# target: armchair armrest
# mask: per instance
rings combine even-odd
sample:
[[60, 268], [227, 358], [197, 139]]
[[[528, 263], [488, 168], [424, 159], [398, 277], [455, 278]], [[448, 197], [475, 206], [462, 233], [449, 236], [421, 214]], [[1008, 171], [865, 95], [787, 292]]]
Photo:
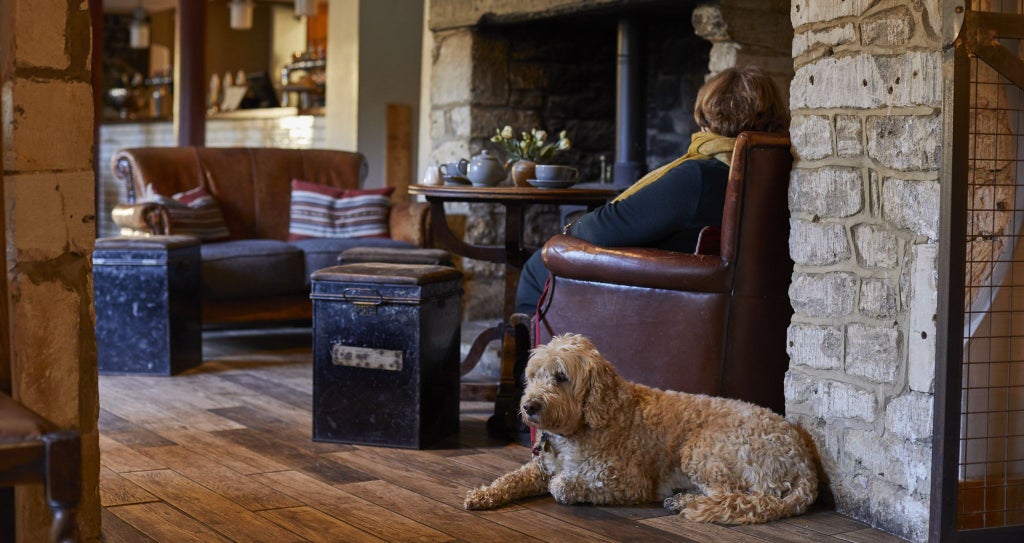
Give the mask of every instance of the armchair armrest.
[[430, 230], [429, 204], [425, 202], [393, 202], [389, 217], [389, 227], [391, 238], [409, 243], [417, 247], [430, 247], [432, 243], [432, 234]]
[[169, 219], [166, 209], [161, 204], [149, 202], [137, 204], [117, 204], [111, 212], [113, 222], [120, 227], [121, 235], [167, 235], [169, 231]]
[[714, 292], [726, 292], [730, 290], [732, 267], [718, 256], [680, 253], [650, 248], [620, 247], [611, 248], [601, 247], [569, 235], [555, 235], [543, 247], [543, 259], [546, 266], [554, 275], [571, 279], [677, 291]]

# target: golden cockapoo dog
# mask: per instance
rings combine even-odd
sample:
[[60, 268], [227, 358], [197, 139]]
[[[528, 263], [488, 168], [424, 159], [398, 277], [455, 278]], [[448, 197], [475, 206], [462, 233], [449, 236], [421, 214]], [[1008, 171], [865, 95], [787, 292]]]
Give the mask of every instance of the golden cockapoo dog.
[[689, 520], [730, 524], [760, 523], [799, 514], [816, 500], [818, 480], [814, 454], [797, 429], [780, 416], [767, 409], [736, 400], [653, 389], [624, 380], [585, 337], [566, 333], [533, 350], [526, 371], [527, 386], [520, 407], [525, 421], [540, 431], [531, 462], [495, 480], [491, 485], [469, 491], [465, 503], [466, 509], [490, 509], [521, 498], [549, 493], [561, 504], [632, 504], [664, 500], [664, 505]]

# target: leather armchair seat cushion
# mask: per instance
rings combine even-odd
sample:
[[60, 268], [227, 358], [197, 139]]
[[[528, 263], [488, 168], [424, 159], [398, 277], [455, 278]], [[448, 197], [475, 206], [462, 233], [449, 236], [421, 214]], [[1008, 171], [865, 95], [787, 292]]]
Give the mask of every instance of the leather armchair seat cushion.
[[259, 298], [278, 295], [299, 294], [306, 292], [307, 282], [305, 258], [302, 250], [291, 243], [268, 239], [252, 239], [207, 243], [201, 245], [201, 289], [203, 298], [223, 299]]
[[312, 238], [308, 239], [289, 241], [290, 244], [302, 250], [305, 256], [305, 273], [307, 287], [309, 283], [309, 276], [314, 272], [320, 269], [337, 265], [339, 255], [347, 249], [358, 247], [414, 248], [408, 243], [388, 238]]

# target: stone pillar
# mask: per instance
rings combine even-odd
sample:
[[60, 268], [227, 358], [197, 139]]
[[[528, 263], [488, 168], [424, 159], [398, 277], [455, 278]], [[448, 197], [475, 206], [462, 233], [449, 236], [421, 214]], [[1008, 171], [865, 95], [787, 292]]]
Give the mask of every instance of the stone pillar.
[[[0, 364], [9, 365], [12, 396], [60, 426], [75, 428], [83, 435], [83, 494], [78, 516], [82, 541], [100, 541], [100, 509], [98, 495], [98, 393], [90, 260], [95, 234], [95, 179], [93, 165], [94, 124], [90, 58], [91, 42], [89, 2], [67, 1], [0, 0], [0, 84], [3, 134], [2, 223], [6, 272], [2, 288], [5, 312], [0, 319], [10, 332], [0, 356]], [[39, 486], [25, 486], [17, 489], [19, 540], [46, 541], [50, 515]]]
[[926, 541], [928, 533], [935, 344], [936, 289], [943, 95], [943, 53], [939, 36], [940, 0], [898, 3], [885, 2], [793, 0], [790, 14], [795, 32], [792, 49], [796, 70], [790, 89], [793, 149], [797, 160], [789, 187], [793, 229], [789, 249], [796, 265], [790, 295], [795, 314], [788, 333], [791, 368], [786, 379], [787, 415], [805, 426], [816, 441], [837, 510], [913, 541]]
[[709, 76], [733, 66], [755, 65], [774, 78], [779, 89], [785, 96], [793, 73], [791, 50], [794, 31], [787, 14], [789, 0], [719, 0], [718, 2], [705, 4], [695, 8], [692, 19], [696, 34], [710, 41], [712, 45], [709, 62]]

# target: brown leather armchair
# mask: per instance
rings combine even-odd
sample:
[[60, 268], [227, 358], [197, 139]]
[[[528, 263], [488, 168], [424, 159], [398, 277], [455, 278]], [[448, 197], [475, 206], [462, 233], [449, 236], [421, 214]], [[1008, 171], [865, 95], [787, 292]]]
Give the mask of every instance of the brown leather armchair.
[[646, 248], [603, 248], [569, 236], [555, 236], [543, 248], [544, 263], [553, 275], [547, 298], [541, 304], [537, 341], [543, 343], [558, 333], [573, 332], [587, 335], [625, 378], [654, 387], [737, 398], [763, 405], [781, 413], [784, 409], [783, 379], [789, 362], [786, 350], [786, 331], [793, 311], [787, 294], [794, 264], [789, 256], [788, 184], [792, 161], [787, 135], [745, 132], [737, 138], [728, 183], [718, 254], [686, 254]]

